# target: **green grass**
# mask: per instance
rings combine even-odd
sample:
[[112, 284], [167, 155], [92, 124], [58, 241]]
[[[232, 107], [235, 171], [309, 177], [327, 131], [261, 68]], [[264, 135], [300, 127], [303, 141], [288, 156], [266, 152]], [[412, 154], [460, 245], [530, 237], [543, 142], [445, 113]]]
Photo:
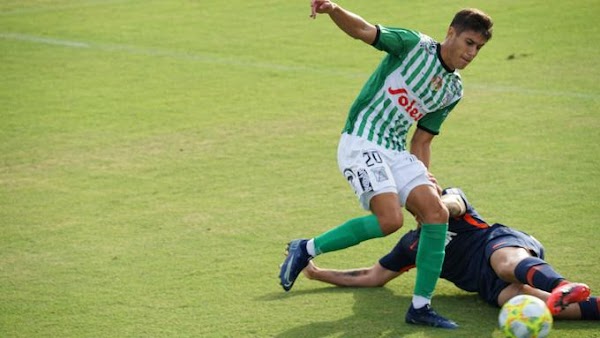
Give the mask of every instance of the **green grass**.
[[[48, 1], [12, 1], [0, 1], [0, 259], [0, 337], [156, 337], [241, 336], [316, 337], [321, 336], [500, 337], [496, 324], [497, 309], [441, 280], [433, 302], [438, 310], [461, 323], [461, 331], [451, 332], [408, 326], [402, 322], [414, 284], [414, 270], [382, 289], [338, 289], [300, 278], [291, 293], [283, 293], [276, 279], [285, 243], [292, 238], [315, 235], [362, 212], [334, 162], [337, 142], [349, 106], [382, 54], [344, 36], [325, 16], [309, 21], [307, 1]], [[548, 260], [569, 279], [586, 282], [595, 290], [600, 290], [598, 236], [600, 189], [600, 95], [596, 15], [600, 10], [598, 1], [424, 1], [416, 3], [347, 0], [340, 3], [373, 22], [418, 29], [442, 40], [450, 17], [461, 7], [474, 6], [489, 12], [495, 20], [495, 36], [463, 73], [466, 97], [450, 117], [433, 146], [432, 170], [443, 185], [459, 185], [488, 220], [511, 225], [535, 235], [546, 245]], [[318, 264], [342, 269], [372, 264], [395, 243], [397, 235], [317, 258]], [[598, 337], [597, 322], [555, 322], [555, 337]]]

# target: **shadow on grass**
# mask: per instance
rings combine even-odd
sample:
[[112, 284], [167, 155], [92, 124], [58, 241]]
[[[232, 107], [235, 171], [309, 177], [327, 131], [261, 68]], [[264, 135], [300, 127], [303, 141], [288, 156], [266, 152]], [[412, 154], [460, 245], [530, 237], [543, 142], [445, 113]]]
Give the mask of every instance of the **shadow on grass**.
[[[349, 288], [328, 287], [310, 290], [302, 290], [287, 294], [280, 293], [267, 295], [260, 298], [264, 301], [273, 301], [309, 295], [338, 293], [343, 294], [351, 293], [354, 297], [353, 314], [345, 318], [328, 321], [312, 322], [308, 324], [296, 326], [276, 335], [276, 337], [322, 337], [331, 336], [354, 337], [394, 337], [412, 335], [423, 337], [462, 337], [475, 335], [479, 337], [491, 336], [495, 328], [498, 309], [487, 304], [480, 300], [476, 294], [454, 295], [435, 295], [434, 300], [434, 308], [440, 313], [458, 322], [462, 327], [458, 330], [445, 330], [405, 324], [404, 317], [411, 300], [411, 295], [397, 295], [387, 288]], [[304, 316], [299, 316], [299, 323]]]

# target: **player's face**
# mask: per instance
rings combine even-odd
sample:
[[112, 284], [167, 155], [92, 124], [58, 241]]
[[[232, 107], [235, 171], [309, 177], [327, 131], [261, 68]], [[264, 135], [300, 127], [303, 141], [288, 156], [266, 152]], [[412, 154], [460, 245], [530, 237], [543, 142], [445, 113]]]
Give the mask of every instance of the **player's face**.
[[477, 55], [480, 49], [484, 46], [487, 41], [484, 36], [479, 33], [473, 31], [467, 30], [457, 34], [453, 27], [450, 27], [447, 38], [444, 44], [447, 52], [444, 62], [450, 67], [454, 69], [465, 69]]

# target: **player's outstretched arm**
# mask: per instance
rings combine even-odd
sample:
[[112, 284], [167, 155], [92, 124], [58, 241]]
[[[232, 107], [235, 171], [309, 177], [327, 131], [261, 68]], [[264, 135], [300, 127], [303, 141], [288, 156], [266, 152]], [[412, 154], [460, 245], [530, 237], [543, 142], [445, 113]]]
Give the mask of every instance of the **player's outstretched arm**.
[[392, 279], [400, 275], [401, 273], [388, 270], [384, 268], [378, 263], [369, 268], [364, 268], [345, 270], [322, 269], [317, 267], [311, 260], [308, 265], [303, 271], [307, 278], [339, 286], [348, 287], [377, 287], [382, 286]]
[[375, 25], [371, 24], [358, 15], [346, 10], [330, 0], [313, 0], [312, 6], [316, 13], [327, 13], [337, 26], [348, 35], [356, 39], [359, 39], [368, 44], [372, 44], [374, 42], [377, 35], [377, 29]]

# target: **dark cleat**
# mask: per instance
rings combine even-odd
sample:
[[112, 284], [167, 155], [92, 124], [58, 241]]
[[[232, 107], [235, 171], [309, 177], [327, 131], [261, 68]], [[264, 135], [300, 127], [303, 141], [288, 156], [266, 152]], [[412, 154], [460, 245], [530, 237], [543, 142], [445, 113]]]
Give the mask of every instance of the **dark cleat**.
[[458, 324], [439, 315], [432, 309], [430, 305], [427, 305], [419, 309], [415, 309], [411, 303], [411, 305], [405, 317], [406, 323], [433, 327], [440, 328], [451, 329], [455, 329], [459, 327]]
[[296, 239], [288, 243], [286, 258], [280, 268], [280, 284], [286, 292], [291, 289], [297, 277], [308, 264], [309, 260], [313, 258], [306, 252], [306, 244], [307, 240], [303, 239]]

